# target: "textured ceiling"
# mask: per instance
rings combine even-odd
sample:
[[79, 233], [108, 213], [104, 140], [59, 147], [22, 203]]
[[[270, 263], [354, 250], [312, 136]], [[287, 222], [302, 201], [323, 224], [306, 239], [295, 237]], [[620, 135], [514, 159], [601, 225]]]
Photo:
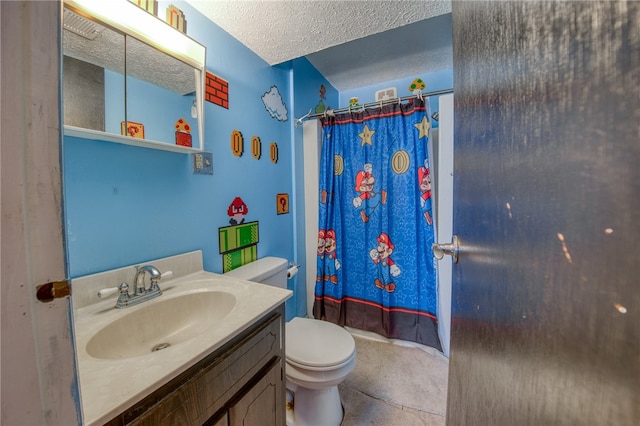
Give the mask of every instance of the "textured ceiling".
[[345, 90], [428, 72], [452, 67], [451, 21], [450, 17], [451, 3], [445, 0], [419, 0], [383, 1], [373, 0], [339, 1], [323, 0], [287, 1], [267, 0], [259, 1], [237, 0], [185, 0], [190, 4], [270, 64], [274, 65], [304, 56], [318, 69], [337, 90]]

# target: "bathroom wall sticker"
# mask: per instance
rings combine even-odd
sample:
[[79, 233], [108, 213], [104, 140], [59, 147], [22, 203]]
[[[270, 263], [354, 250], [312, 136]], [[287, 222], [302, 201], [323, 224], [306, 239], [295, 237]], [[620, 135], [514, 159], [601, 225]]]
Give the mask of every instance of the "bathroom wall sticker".
[[270, 156], [272, 163], [276, 164], [278, 161], [278, 147], [276, 143], [274, 142], [272, 142], [270, 146]]
[[227, 213], [230, 219], [229, 222], [232, 225], [236, 225], [244, 223], [245, 217], [248, 213], [248, 208], [245, 202], [239, 197], [235, 197], [231, 204], [228, 207]]
[[233, 130], [231, 134], [230, 140], [231, 146], [231, 150], [234, 155], [240, 157], [243, 153], [243, 136], [241, 132], [237, 130]]
[[257, 260], [257, 245], [259, 241], [259, 230], [258, 221], [224, 227], [219, 228], [219, 248], [223, 258], [223, 274], [229, 271], [253, 261]]
[[257, 160], [259, 160], [261, 156], [261, 141], [259, 137], [257, 136], [253, 136], [251, 142], [251, 149], [253, 158]]
[[426, 86], [425, 82], [420, 78], [417, 78], [412, 81], [408, 88], [409, 92], [414, 93], [412, 94], [417, 94], [422, 91], [425, 90]]
[[288, 112], [286, 106], [283, 101], [281, 95], [277, 86], [271, 86], [270, 90], [264, 93], [261, 99], [266, 109], [273, 118], [280, 121], [287, 121], [288, 116]]
[[279, 216], [281, 214], [285, 214], [289, 213], [289, 194], [285, 193], [281, 193], [276, 195], [276, 212]]
[[144, 139], [144, 126], [143, 124], [130, 121], [127, 122], [123, 121], [121, 123], [121, 134], [125, 136]]
[[259, 230], [257, 221], [244, 223], [245, 218], [249, 211], [248, 207], [244, 201], [239, 197], [235, 197], [228, 207], [227, 213], [230, 218], [229, 222], [231, 226], [219, 227], [219, 250], [223, 257], [223, 272], [227, 272], [238, 267], [257, 259], [257, 246], [259, 239]]
[[320, 99], [314, 110], [315, 113], [322, 113], [327, 110], [331, 109], [331, 105], [325, 106], [324, 101], [325, 99], [326, 101], [326, 87], [322, 84], [321, 84], [319, 89], [319, 93]]
[[181, 118], [174, 124], [175, 131], [176, 145], [191, 147], [192, 146], [192, 142], [191, 127], [185, 119]]
[[184, 13], [179, 9], [173, 5], [169, 5], [166, 10], [166, 22], [173, 27], [186, 34], [187, 32], [187, 22]]
[[156, 0], [129, 0], [133, 3], [137, 5], [148, 12], [157, 17], [158, 15], [158, 1]]
[[207, 71], [205, 79], [205, 100], [229, 110], [229, 86], [227, 81], [216, 75]]

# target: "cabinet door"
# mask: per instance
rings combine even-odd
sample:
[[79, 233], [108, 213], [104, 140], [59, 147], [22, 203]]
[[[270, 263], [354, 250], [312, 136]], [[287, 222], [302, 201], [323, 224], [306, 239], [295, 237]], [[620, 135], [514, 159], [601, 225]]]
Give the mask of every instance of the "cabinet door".
[[284, 403], [282, 395], [282, 369], [281, 362], [276, 362], [256, 384], [252, 387], [233, 405], [229, 408], [229, 426], [280, 426], [284, 424]]

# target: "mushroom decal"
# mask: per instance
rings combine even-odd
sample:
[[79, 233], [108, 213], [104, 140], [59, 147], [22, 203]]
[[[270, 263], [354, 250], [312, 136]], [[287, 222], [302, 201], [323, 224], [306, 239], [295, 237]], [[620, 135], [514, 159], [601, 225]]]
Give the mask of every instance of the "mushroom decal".
[[421, 78], [417, 78], [413, 80], [408, 89], [412, 94], [417, 95], [423, 90], [426, 88], [426, 84], [424, 82]]
[[188, 122], [185, 119], [181, 118], [175, 123], [174, 129], [175, 127], [176, 144], [179, 145], [190, 147], [192, 146], [191, 128]]

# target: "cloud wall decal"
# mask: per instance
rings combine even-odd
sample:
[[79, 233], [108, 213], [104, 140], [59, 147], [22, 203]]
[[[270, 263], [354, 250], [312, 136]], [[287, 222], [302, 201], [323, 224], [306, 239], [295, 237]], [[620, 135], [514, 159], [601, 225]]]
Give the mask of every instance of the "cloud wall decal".
[[288, 112], [278, 88], [276, 86], [272, 86], [268, 92], [265, 92], [261, 98], [266, 109], [272, 117], [280, 121], [287, 121], [287, 116]]

